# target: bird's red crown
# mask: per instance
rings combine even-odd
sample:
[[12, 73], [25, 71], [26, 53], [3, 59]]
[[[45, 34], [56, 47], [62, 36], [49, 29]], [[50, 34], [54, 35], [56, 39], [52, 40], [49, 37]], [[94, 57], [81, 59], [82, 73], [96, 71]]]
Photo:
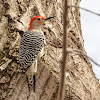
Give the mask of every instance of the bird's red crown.
[[32, 24], [32, 23], [36, 18], [40, 18], [45, 19], [45, 17], [41, 16], [36, 16], [32, 18], [29, 25], [29, 30], [32, 30], [33, 29]]

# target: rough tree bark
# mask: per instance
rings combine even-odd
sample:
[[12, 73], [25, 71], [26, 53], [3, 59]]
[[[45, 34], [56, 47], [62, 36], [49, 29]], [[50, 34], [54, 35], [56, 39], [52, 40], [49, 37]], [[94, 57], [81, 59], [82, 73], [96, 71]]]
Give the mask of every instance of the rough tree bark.
[[[26, 76], [20, 73], [18, 69], [19, 69], [18, 56], [19, 43], [23, 32], [27, 30], [29, 23], [30, 20], [33, 16], [40, 15], [48, 17], [49, 16], [57, 16], [49, 23], [43, 26], [43, 32], [45, 33], [47, 45], [45, 47], [45, 51], [46, 51], [45, 55], [44, 60], [40, 60], [38, 64], [38, 71], [36, 77], [37, 82], [36, 83], [36, 91], [33, 95], [32, 93], [29, 97], [29, 100], [57, 100], [60, 76], [60, 71], [62, 55], [62, 24], [63, 26], [62, 21], [63, 10], [62, 12], [63, 4], [63, 0], [0, 0], [0, 100], [27, 100], [27, 98], [29, 94], [27, 85]], [[92, 66], [89, 61], [88, 59], [81, 55], [77, 55], [73, 53], [72, 53], [68, 55], [68, 63], [66, 67], [66, 72], [65, 91], [65, 95], [64, 100], [100, 100], [100, 92], [99, 83], [94, 74], [92, 70]], [[68, 46], [69, 48], [82, 50], [85, 53], [83, 37], [82, 36], [80, 20], [80, 13], [79, 9], [73, 8], [69, 8], [68, 19], [68, 28], [71, 28], [68, 35]], [[70, 0], [68, 1], [69, 5], [79, 5], [80, 1], [81, 0]]]

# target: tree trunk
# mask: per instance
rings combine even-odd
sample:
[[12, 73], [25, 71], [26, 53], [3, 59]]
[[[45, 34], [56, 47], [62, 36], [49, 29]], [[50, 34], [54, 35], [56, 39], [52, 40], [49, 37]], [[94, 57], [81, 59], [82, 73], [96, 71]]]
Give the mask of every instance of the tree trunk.
[[[63, 23], [62, 19], [63, 11], [63, 0], [0, 0], [0, 54], [0, 100], [53, 100], [57, 100], [59, 85], [60, 75], [60, 71], [62, 56], [62, 31]], [[36, 92], [29, 95], [29, 93], [27, 84], [26, 75], [25, 74], [21, 74], [19, 70], [18, 53], [19, 45], [22, 34], [28, 29], [29, 22], [32, 17], [37, 16], [35, 15], [39, 15], [47, 17], [51, 16], [55, 16], [56, 17], [50, 21], [52, 22], [47, 23], [42, 29], [45, 34], [47, 46], [46, 44], [45, 49], [45, 53], [44, 60], [39, 60], [38, 65], [38, 71], [36, 75]], [[96, 78], [92, 70], [92, 66], [89, 61], [88, 59], [81, 55], [77, 55], [73, 53], [72, 53], [68, 55], [68, 63], [66, 67], [66, 72], [65, 91], [65, 95], [64, 100], [100, 100], [100, 95], [99, 82]], [[77, 49], [81, 50], [85, 53], [83, 37], [82, 36], [81, 26], [80, 21], [80, 10], [77, 8], [69, 8], [68, 19], [68, 27], [70, 30], [68, 36], [68, 48]], [[69, 0], [69, 5], [79, 5], [80, 1], [81, 0]]]

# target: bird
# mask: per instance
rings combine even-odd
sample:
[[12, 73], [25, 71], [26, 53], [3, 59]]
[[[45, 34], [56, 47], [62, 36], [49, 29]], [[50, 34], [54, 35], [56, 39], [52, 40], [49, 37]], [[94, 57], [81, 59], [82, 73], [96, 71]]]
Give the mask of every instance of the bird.
[[25, 32], [24, 33], [21, 39], [19, 50], [19, 61], [21, 73], [22, 72], [26, 74], [26, 76], [28, 84], [29, 91], [33, 91], [35, 92], [36, 81], [36, 77], [37, 67], [38, 58], [43, 56], [44, 54], [44, 48], [45, 38], [43, 32], [41, 32], [41, 28], [46, 21], [52, 18], [55, 18], [53, 17], [48, 17], [46, 18], [42, 16], [36, 16], [32, 18], [30, 22], [28, 30]]

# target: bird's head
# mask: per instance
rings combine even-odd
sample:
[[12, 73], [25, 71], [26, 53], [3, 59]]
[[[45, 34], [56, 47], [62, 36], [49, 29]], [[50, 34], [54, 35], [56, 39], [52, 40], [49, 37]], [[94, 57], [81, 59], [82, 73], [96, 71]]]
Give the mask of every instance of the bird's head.
[[29, 29], [30, 30], [35, 30], [33, 29], [38, 30], [39, 30], [43, 24], [43, 23], [52, 18], [54, 17], [48, 17], [46, 18], [42, 16], [36, 16], [32, 18], [30, 22]]

